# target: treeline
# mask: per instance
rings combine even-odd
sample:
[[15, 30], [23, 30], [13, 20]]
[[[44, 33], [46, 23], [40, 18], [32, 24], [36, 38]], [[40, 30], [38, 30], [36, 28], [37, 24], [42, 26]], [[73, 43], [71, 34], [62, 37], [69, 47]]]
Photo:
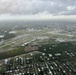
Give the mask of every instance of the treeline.
[[4, 52], [0, 53], [0, 60], [3, 59], [4, 59], [18, 55], [26, 53], [25, 52], [25, 51], [23, 47], [19, 47], [13, 50], [11, 50]]
[[10, 33], [12, 34], [6, 33], [3, 39], [5, 40], [8, 39], [15, 37], [15, 34]]

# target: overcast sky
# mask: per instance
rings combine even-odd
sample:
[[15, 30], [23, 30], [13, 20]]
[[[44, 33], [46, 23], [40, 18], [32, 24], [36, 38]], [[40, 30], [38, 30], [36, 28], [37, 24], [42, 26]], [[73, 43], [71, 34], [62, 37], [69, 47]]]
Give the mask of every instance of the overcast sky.
[[0, 20], [13, 19], [59, 19], [57, 18], [62, 19], [66, 19], [64, 18], [71, 19], [76, 19], [76, 0], [0, 0]]

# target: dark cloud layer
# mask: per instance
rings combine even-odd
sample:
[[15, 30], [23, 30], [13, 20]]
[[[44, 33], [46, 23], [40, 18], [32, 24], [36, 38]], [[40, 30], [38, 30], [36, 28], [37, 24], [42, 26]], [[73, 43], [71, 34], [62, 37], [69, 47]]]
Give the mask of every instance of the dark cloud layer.
[[0, 0], [0, 14], [14, 14], [15, 15], [20, 14], [24, 15], [31, 14], [37, 14], [46, 12], [53, 15], [76, 15], [76, 0]]

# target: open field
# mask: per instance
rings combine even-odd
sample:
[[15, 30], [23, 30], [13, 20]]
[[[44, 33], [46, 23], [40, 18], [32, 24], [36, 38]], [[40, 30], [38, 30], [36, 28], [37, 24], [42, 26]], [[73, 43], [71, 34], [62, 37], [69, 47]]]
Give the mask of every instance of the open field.
[[[25, 30], [20, 30], [19, 32], [19, 29], [17, 33], [18, 35], [16, 37], [6, 40], [0, 45], [0, 52], [7, 51], [12, 49], [16, 47], [21, 45], [22, 44], [30, 41], [34, 39], [37, 39], [37, 37], [43, 37], [41, 36], [46, 37], [50, 38], [55, 39], [59, 38], [65, 40], [63, 41], [68, 41], [73, 40], [71, 41], [75, 40], [74, 41], [76, 40], [76, 36], [71, 36], [67, 35], [55, 34], [57, 33], [53, 34], [54, 33], [51, 34], [47, 32], [51, 29], [45, 28], [39, 31], [37, 30], [33, 31]], [[50, 30], [50, 32], [51, 32], [51, 31]], [[8, 48], [8, 46], [9, 46], [9, 47]], [[6, 49], [5, 50], [5, 48], [6, 48]]]

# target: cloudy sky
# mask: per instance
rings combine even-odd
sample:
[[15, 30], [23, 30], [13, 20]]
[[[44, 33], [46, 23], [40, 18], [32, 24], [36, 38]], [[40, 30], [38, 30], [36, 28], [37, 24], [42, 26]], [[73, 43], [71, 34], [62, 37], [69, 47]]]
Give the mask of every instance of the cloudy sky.
[[75, 20], [76, 18], [76, 0], [0, 0], [0, 20], [15, 19], [29, 19], [27, 20], [32, 19], [71, 19]]

